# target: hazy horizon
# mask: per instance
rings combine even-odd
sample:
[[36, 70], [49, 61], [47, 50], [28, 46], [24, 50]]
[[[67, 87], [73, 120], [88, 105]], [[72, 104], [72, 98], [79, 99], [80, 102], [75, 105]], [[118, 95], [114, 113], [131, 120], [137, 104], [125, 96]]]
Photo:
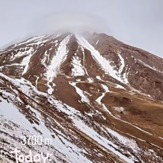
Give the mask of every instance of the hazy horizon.
[[157, 2], [153, 0], [138, 0], [134, 2], [133, 1], [125, 0], [122, 2], [119, 0], [103, 0], [103, 2], [100, 1], [86, 0], [76, 2], [75, 0], [71, 0], [68, 2], [65, 0], [60, 0], [59, 2], [55, 0], [51, 0], [47, 1], [43, 0], [35, 0], [34, 2], [31, 0], [25, 1], [17, 0], [13, 1], [7, 0], [3, 2], [0, 0], [0, 16], [2, 24], [0, 28], [0, 38], [1, 36], [0, 44], [0, 48], [5, 47], [15, 42], [19, 42], [28, 37], [54, 31], [61, 30], [77, 31], [89, 29], [90, 31], [101, 32], [106, 33], [130, 45], [138, 47], [150, 52], [163, 58], [163, 48], [162, 44], [163, 40], [163, 31], [162, 33], [163, 25], [162, 16], [163, 12], [162, 8], [163, 4], [163, 1], [159, 0]]

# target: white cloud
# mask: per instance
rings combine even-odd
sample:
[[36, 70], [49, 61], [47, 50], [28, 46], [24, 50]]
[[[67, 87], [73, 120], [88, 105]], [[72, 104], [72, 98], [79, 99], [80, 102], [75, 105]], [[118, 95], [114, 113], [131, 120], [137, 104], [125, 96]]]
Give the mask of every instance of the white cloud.
[[110, 35], [112, 35], [121, 40], [129, 44], [142, 48], [155, 54], [159, 55], [163, 57], [163, 48], [162, 44], [163, 40], [163, 23], [162, 18], [163, 12], [162, 8], [163, 4], [162, 0], [141, 0], [132, 1], [130, 0], [89, 0], [45, 0], [30, 0], [26, 1], [18, 0], [10, 1], [12, 0], [7, 0], [3, 1], [0, 1], [0, 18], [1, 22], [0, 31], [0, 47], [10, 42], [19, 40], [21, 38], [28, 36], [30, 34], [61, 29], [63, 30], [67, 29], [72, 29], [78, 31], [82, 30], [86, 28], [92, 29], [98, 31], [106, 31]]

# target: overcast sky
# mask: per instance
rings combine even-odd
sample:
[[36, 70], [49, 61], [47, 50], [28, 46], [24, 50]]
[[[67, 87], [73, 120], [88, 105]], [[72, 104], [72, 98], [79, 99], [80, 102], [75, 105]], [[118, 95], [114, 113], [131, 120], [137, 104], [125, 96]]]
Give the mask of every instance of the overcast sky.
[[99, 30], [107, 33], [128, 44], [138, 47], [142, 48], [159, 56], [163, 57], [163, 0], [0, 0], [0, 48], [1, 48], [11, 43], [19, 40], [32, 34], [36, 34], [37, 32], [55, 29], [63, 28], [65, 26], [71, 28], [71, 24], [81, 26], [79, 25], [84, 25], [90, 27], [92, 26], [95, 30]]

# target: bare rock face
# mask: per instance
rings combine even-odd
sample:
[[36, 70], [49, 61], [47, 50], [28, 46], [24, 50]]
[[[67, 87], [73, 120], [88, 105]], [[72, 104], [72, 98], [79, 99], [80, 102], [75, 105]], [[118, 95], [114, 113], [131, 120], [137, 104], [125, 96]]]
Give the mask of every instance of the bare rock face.
[[[106, 34], [88, 33], [83, 35], [77, 34], [66, 33], [59, 35], [50, 35], [34, 37], [20, 43], [12, 45], [0, 52], [0, 139], [0, 159], [7, 162], [13, 162], [17, 161], [16, 154], [12, 151], [19, 150], [17, 157], [21, 155], [27, 156], [31, 152], [33, 156], [38, 154], [42, 160], [41, 154], [48, 156], [46, 161], [53, 162], [66, 162], [70, 163], [83, 162], [105, 163], [112, 162], [147, 162], [155, 162], [159, 163], [163, 162], [163, 99], [163, 59], [137, 48], [125, 44]], [[35, 144], [31, 143], [30, 138]]]

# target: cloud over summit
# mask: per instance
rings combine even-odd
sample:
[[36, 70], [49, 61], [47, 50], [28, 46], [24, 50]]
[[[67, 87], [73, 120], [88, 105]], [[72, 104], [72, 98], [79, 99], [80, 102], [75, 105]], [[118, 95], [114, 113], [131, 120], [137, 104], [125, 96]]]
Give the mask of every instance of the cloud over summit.
[[45, 16], [40, 19], [36, 20], [32, 25], [32, 29], [34, 29], [34, 32], [45, 33], [64, 32], [74, 32], [72, 33], [79, 32], [91, 31], [96, 32], [107, 32], [109, 28], [104, 20], [98, 16], [91, 14], [87, 13], [89, 14], [78, 12], [57, 12]]

